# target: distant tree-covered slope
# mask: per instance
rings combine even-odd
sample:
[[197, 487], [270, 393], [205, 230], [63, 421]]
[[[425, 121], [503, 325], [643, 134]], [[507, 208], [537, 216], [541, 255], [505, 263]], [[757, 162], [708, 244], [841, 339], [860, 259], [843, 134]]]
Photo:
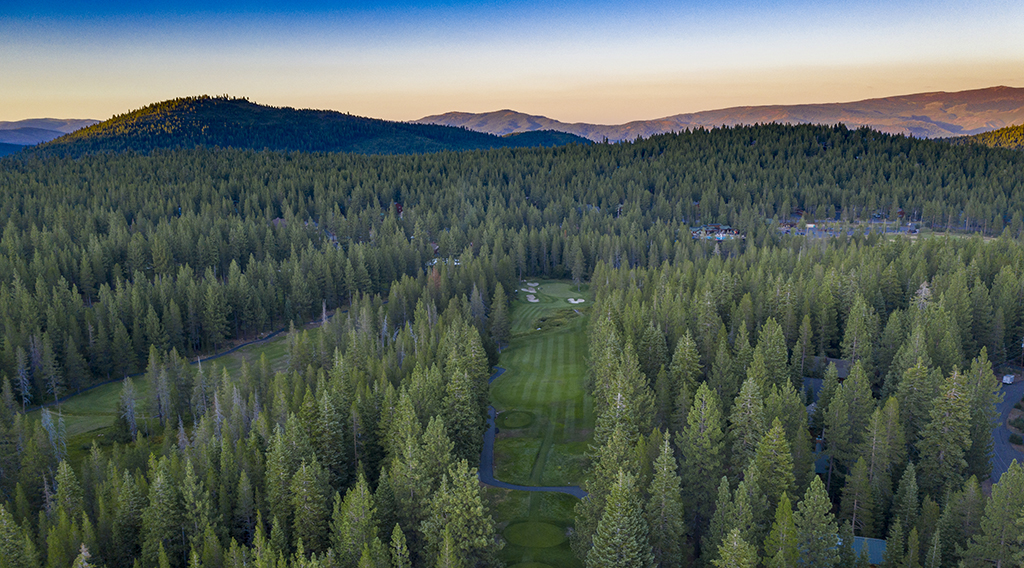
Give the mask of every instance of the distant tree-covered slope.
[[1024, 150], [1024, 124], [1002, 128], [997, 130], [966, 137], [959, 137], [952, 140], [955, 143], [959, 144], [976, 143], [995, 148], [1002, 148], [1018, 150]]
[[4, 143], [0, 142], [0, 156], [3, 156], [15, 153], [19, 151], [26, 147], [20, 144], [16, 144]]
[[501, 137], [448, 126], [412, 124], [360, 117], [329, 110], [301, 110], [258, 105], [245, 99], [202, 96], [175, 99], [151, 105], [72, 133], [40, 146], [38, 151], [50, 155], [81, 155], [86, 153], [131, 151], [144, 152], [162, 148], [224, 147], [319, 152], [349, 152], [371, 154], [397, 154], [528, 146], [548, 146], [587, 141], [583, 138], [557, 133], [556, 138], [545, 134], [529, 137]]

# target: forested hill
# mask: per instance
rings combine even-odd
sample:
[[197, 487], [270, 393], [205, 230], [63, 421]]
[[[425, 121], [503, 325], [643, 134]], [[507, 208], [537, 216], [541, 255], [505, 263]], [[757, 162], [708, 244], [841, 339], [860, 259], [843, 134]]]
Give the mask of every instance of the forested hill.
[[1024, 150], [1024, 124], [1020, 124], [985, 133], [977, 134], [972, 136], [955, 138], [951, 141], [958, 144], [975, 143], [995, 148], [1004, 148], [1018, 150]]
[[574, 142], [589, 143], [586, 139], [563, 133], [534, 133], [529, 136], [501, 137], [454, 127], [413, 124], [361, 117], [328, 110], [302, 110], [259, 105], [245, 99], [203, 96], [169, 100], [132, 111], [41, 145], [35, 151], [48, 155], [79, 156], [87, 153], [131, 151], [144, 153], [160, 148], [229, 147], [235, 148], [317, 152], [347, 152], [369, 154], [400, 154], [531, 146], [556, 146]]

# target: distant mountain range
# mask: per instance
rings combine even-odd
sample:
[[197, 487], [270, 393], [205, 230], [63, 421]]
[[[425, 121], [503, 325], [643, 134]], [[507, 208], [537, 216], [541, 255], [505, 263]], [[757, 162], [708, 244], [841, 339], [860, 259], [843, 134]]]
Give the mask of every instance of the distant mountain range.
[[498, 136], [454, 127], [405, 123], [360, 117], [329, 110], [300, 110], [259, 105], [245, 99], [201, 96], [175, 99], [147, 106], [73, 132], [35, 147], [32, 152], [53, 155], [80, 155], [85, 153], [130, 151], [145, 152], [160, 148], [222, 147], [318, 152], [348, 152], [368, 154], [414, 153], [516, 147], [554, 146], [575, 143], [590, 144], [589, 140], [561, 132], [540, 131], [506, 136]]
[[74, 131], [97, 123], [99, 121], [88, 119], [62, 119], [42, 118], [17, 121], [0, 121], [0, 144], [8, 144], [26, 146], [49, 141]]
[[999, 87], [955, 92], [936, 92], [863, 100], [858, 102], [793, 105], [746, 106], [675, 115], [651, 120], [637, 121], [619, 125], [605, 125], [582, 123], [566, 123], [542, 116], [529, 115], [509, 110], [481, 113], [452, 112], [421, 118], [414, 123], [454, 126], [497, 135], [538, 130], [554, 130], [574, 134], [597, 142], [607, 140], [612, 142], [701, 127], [708, 128], [760, 123], [819, 124], [843, 123], [850, 127], [866, 126], [885, 133], [912, 135], [919, 138], [942, 138], [973, 135], [1024, 122], [1024, 88]]

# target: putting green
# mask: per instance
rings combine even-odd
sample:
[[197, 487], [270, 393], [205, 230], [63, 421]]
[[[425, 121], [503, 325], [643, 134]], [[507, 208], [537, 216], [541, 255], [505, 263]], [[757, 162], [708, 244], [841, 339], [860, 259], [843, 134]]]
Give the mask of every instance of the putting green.
[[557, 546], [565, 542], [566, 538], [564, 529], [549, 523], [534, 521], [528, 521], [510, 525], [504, 532], [504, 536], [510, 543], [520, 546], [532, 548], [548, 548]]
[[535, 418], [532, 412], [514, 410], [503, 412], [498, 415], [496, 421], [498, 427], [506, 429], [520, 429], [531, 425]]

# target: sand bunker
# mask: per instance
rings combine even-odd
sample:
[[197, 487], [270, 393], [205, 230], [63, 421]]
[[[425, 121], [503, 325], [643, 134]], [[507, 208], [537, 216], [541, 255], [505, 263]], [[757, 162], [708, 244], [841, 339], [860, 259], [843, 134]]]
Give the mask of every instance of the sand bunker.
[[527, 301], [531, 303], [537, 303], [540, 301], [532, 294], [528, 294], [526, 297]]
[[571, 298], [567, 299], [567, 301], [572, 304], [577, 304], [584, 303], [586, 299], [576, 299]]
[[536, 291], [535, 289], [531, 287], [526, 287], [528, 288], [522, 288], [521, 290], [525, 292], [532, 293], [536, 293]]
[[534, 287], [538, 287], [539, 285], [539, 283], [534, 282], [531, 282], [527, 283], [527, 286]]

